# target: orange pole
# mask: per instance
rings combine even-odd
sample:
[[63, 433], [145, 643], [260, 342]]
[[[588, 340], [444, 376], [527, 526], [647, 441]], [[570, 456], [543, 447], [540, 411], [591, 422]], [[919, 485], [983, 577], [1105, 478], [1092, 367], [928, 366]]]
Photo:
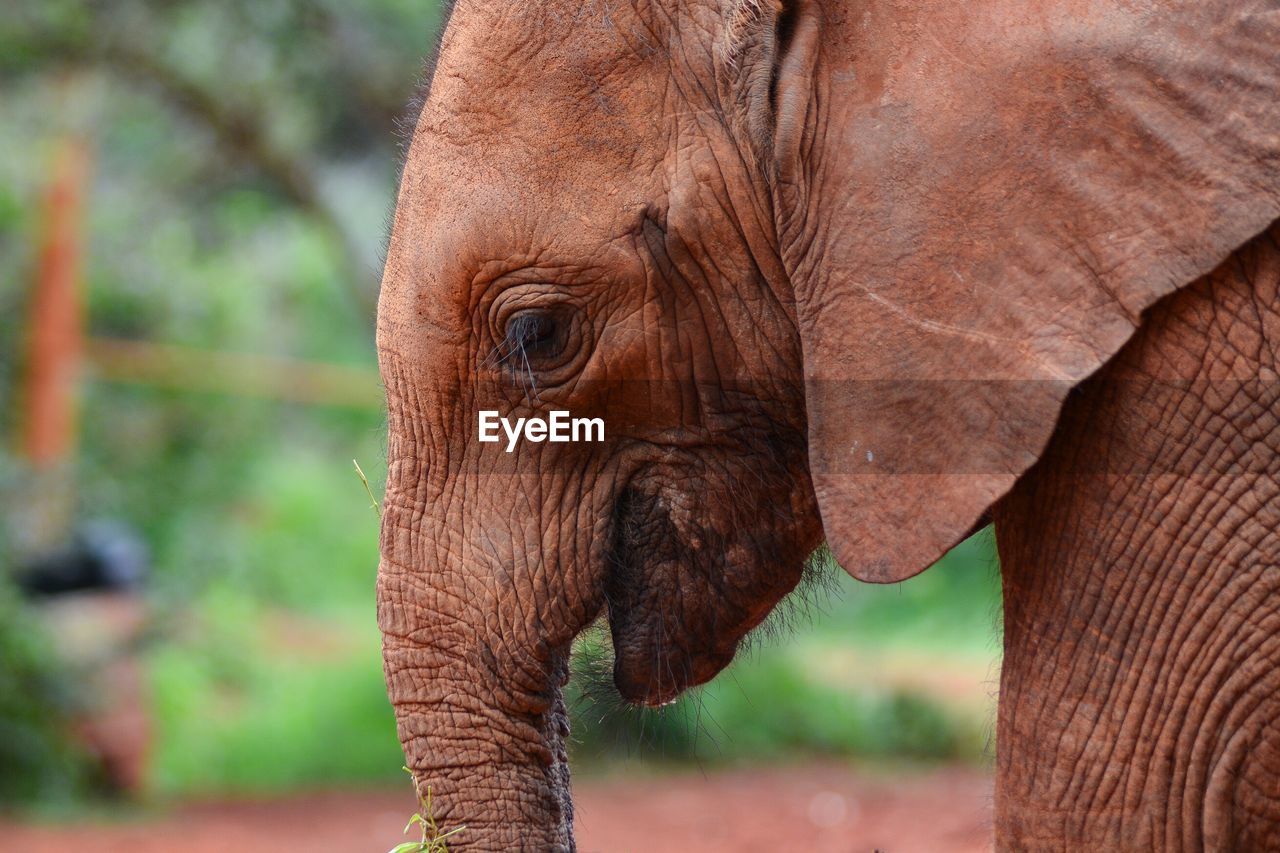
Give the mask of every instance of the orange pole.
[[24, 383], [26, 404], [21, 446], [22, 453], [35, 469], [50, 469], [69, 456], [75, 447], [76, 385], [83, 338], [83, 312], [79, 285], [83, 254], [82, 214], [89, 169], [89, 148], [84, 140], [72, 138], [61, 142], [54, 161], [51, 183], [44, 199], [41, 238], [30, 315], [30, 328]]

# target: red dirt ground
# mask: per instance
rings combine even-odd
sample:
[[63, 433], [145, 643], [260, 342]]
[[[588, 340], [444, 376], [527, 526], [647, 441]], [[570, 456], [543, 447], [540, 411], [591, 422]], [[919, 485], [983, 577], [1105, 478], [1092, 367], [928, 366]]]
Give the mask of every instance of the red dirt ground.
[[[881, 850], [938, 853], [990, 850], [991, 777], [977, 770], [950, 768], [909, 775], [867, 775], [837, 764], [799, 767], [585, 779], [575, 785], [578, 842], [581, 851], [732, 853], [795, 851], [826, 853]], [[0, 823], [0, 850], [27, 853], [270, 853], [296, 850], [308, 853], [383, 853], [401, 840], [400, 832], [414, 805], [405, 792], [333, 792], [274, 800], [236, 801], [182, 805], [161, 816], [132, 821], [64, 826]]]

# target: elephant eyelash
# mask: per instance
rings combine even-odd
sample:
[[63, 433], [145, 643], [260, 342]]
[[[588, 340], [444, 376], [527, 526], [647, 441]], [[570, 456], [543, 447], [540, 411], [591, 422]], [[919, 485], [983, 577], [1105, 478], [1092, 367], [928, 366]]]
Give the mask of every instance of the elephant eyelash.
[[553, 316], [544, 312], [524, 312], [513, 317], [507, 326], [503, 344], [507, 354], [518, 354], [527, 361], [527, 356], [531, 353], [538, 356], [553, 348], [558, 337], [558, 324]]
[[535, 366], [555, 357], [563, 348], [565, 335], [556, 317], [548, 311], [525, 311], [515, 315], [507, 322], [502, 339], [484, 362], [490, 366], [506, 369], [519, 383], [522, 390], [536, 400], [537, 386]]

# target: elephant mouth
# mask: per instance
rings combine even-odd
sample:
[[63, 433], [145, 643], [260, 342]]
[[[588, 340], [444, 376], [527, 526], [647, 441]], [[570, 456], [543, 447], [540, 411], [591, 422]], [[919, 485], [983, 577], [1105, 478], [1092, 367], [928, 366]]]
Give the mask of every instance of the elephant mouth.
[[621, 698], [628, 703], [656, 707], [671, 703], [687, 689], [710, 680], [732, 661], [737, 647], [737, 633], [714, 630], [718, 619], [712, 618], [727, 602], [710, 580], [723, 573], [724, 539], [703, 527], [675, 522], [670, 504], [660, 492], [648, 492], [633, 483], [622, 490], [614, 507], [605, 586], [605, 592], [614, 656], [614, 684]]

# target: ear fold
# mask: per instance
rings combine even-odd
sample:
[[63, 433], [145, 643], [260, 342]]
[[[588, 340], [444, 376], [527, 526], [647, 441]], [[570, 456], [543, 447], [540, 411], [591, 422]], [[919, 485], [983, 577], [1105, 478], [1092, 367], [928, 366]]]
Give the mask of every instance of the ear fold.
[[[1071, 0], [927, 0], [917, 3], [828, 4], [803, 97], [776, 102], [775, 139], [792, 141], [804, 127], [805, 145], [781, 145], [776, 197], [785, 265], [793, 278], [805, 361], [812, 475], [828, 540], [841, 564], [864, 581], [889, 582], [915, 575], [960, 538], [1041, 454], [1069, 388], [1095, 371], [1128, 340], [1153, 302], [1204, 275], [1280, 215], [1280, 9], [1274, 0], [1189, 0], [1135, 3], [1082, 3]], [[785, 54], [775, 92], [788, 86]]]
[[794, 161], [805, 126], [806, 105], [810, 102], [820, 34], [818, 7], [811, 0], [729, 0], [726, 6], [728, 18], [722, 45], [727, 61], [741, 84], [735, 87], [741, 116], [745, 117], [746, 134], [768, 171], [774, 171], [778, 163]]

